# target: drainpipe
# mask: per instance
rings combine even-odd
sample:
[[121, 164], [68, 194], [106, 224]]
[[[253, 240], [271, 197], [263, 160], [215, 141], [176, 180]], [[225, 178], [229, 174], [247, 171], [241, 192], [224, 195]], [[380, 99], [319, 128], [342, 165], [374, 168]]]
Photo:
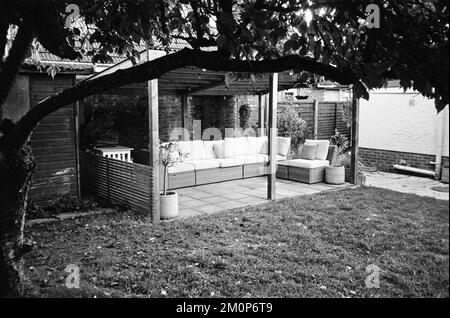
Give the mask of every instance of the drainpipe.
[[446, 109], [443, 109], [440, 114], [439, 113], [437, 117], [436, 134], [436, 155], [435, 162], [430, 163], [435, 165], [435, 179], [438, 180], [440, 179], [442, 168], [442, 158], [444, 145], [443, 144], [445, 139], [444, 138], [446, 126], [445, 125], [446, 119], [448, 114]]
[[430, 170], [421, 169], [412, 167], [396, 164], [392, 167], [395, 169], [401, 171], [414, 173], [428, 176], [433, 177], [435, 177], [435, 172]]

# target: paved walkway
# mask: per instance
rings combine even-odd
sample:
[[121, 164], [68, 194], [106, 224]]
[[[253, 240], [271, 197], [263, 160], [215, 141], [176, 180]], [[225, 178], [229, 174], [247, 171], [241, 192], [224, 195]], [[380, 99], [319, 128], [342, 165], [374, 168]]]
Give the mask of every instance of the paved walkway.
[[[182, 189], [178, 189], [179, 199], [179, 217], [182, 218], [199, 215], [206, 215], [230, 209], [259, 204], [267, 202], [267, 177], [256, 177], [206, 185]], [[278, 179], [276, 187], [276, 199], [317, 193], [351, 186], [350, 184], [338, 185], [331, 185], [322, 183], [310, 185], [291, 181]]]
[[371, 173], [365, 172], [366, 178], [366, 185], [383, 188], [406, 193], [412, 193], [421, 196], [425, 196], [432, 197], [443, 200], [449, 200], [449, 193], [439, 192], [432, 189], [434, 187], [445, 187], [448, 189], [449, 186], [439, 181], [428, 178], [412, 176], [383, 172], [373, 172]]

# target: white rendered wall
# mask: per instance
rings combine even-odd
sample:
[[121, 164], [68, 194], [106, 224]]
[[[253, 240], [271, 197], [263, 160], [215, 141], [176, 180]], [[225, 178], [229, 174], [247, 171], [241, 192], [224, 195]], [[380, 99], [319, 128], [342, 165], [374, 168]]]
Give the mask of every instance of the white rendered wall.
[[[370, 92], [370, 100], [368, 101], [361, 99], [360, 104], [360, 136], [359, 147], [425, 154], [436, 154], [437, 126], [438, 115], [434, 106], [434, 101], [430, 100], [415, 92], [409, 92], [403, 93], [403, 90], [398, 88], [388, 88]], [[449, 156], [449, 108], [448, 105], [439, 115], [445, 117], [444, 128], [446, 130], [439, 132], [444, 134], [444, 147], [443, 156]]]

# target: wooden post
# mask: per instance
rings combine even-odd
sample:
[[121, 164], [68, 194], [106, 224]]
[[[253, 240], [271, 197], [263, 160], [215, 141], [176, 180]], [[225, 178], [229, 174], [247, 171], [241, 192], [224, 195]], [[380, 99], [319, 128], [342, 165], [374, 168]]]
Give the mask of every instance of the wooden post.
[[318, 139], [318, 129], [319, 111], [319, 102], [316, 100], [314, 100], [314, 104], [313, 109], [314, 107], [313, 127], [313, 137], [314, 139]]
[[152, 179], [150, 183], [150, 211], [153, 224], [154, 223], [160, 223], [160, 185], [159, 180], [160, 176], [159, 161], [159, 131], [158, 108], [158, 80], [156, 79], [148, 82], [148, 110], [149, 132], [149, 161]]
[[358, 160], [359, 138], [359, 99], [355, 97], [354, 91], [352, 96], [352, 125], [351, 142], [352, 146], [351, 155], [351, 165], [352, 179], [352, 183], [356, 185], [357, 184], [358, 168]]
[[264, 114], [265, 112], [264, 119], [264, 126], [263, 135], [268, 135], [268, 127], [269, 109], [269, 94], [265, 94], [264, 99]]
[[183, 141], [189, 140], [189, 136], [186, 131], [188, 128], [188, 95], [186, 94], [182, 94], [181, 97], [182, 112], [181, 113], [182, 119], [183, 137]]
[[261, 133], [262, 136], [263, 134], [265, 118], [265, 108], [263, 104], [263, 97], [261, 93], [259, 93], [258, 96], [258, 120], [259, 126]]
[[276, 196], [276, 172], [277, 164], [276, 160], [277, 150], [277, 108], [278, 86], [278, 73], [271, 74], [269, 79], [270, 83], [269, 101], [268, 132], [268, 139], [269, 161], [269, 170], [268, 179], [267, 198], [270, 200], [275, 200]]
[[80, 167], [80, 152], [79, 154], [80, 148], [79, 123], [79, 102], [74, 103], [74, 109], [75, 117], [74, 115], [75, 136], [75, 144], [77, 172], [77, 193], [78, 199], [81, 199], [81, 188]]

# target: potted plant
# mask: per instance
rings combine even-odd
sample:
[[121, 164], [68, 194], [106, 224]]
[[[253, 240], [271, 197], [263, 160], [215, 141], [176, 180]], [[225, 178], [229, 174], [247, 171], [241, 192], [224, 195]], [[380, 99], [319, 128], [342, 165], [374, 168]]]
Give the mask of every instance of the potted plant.
[[448, 184], [449, 182], [449, 163], [447, 162], [443, 164], [441, 176], [441, 181]]
[[331, 184], [336, 184], [336, 185], [345, 183], [345, 161], [348, 157], [345, 155], [339, 155], [334, 165], [326, 167], [325, 175], [325, 179], [326, 183]]
[[178, 194], [174, 191], [167, 191], [168, 183], [167, 185], [168, 177], [168, 168], [179, 162], [183, 161], [187, 155], [181, 153], [177, 145], [172, 142], [164, 143], [159, 146], [160, 161], [163, 166], [163, 191], [160, 195], [160, 219], [170, 219], [178, 216]]
[[349, 150], [349, 146], [350, 144], [348, 138], [337, 130], [335, 130], [335, 134], [330, 137], [330, 144], [334, 145], [338, 147], [338, 156], [335, 164], [327, 168], [325, 178], [327, 183], [334, 184], [342, 184], [346, 181], [351, 181], [351, 173], [350, 169], [351, 165], [351, 153]]

